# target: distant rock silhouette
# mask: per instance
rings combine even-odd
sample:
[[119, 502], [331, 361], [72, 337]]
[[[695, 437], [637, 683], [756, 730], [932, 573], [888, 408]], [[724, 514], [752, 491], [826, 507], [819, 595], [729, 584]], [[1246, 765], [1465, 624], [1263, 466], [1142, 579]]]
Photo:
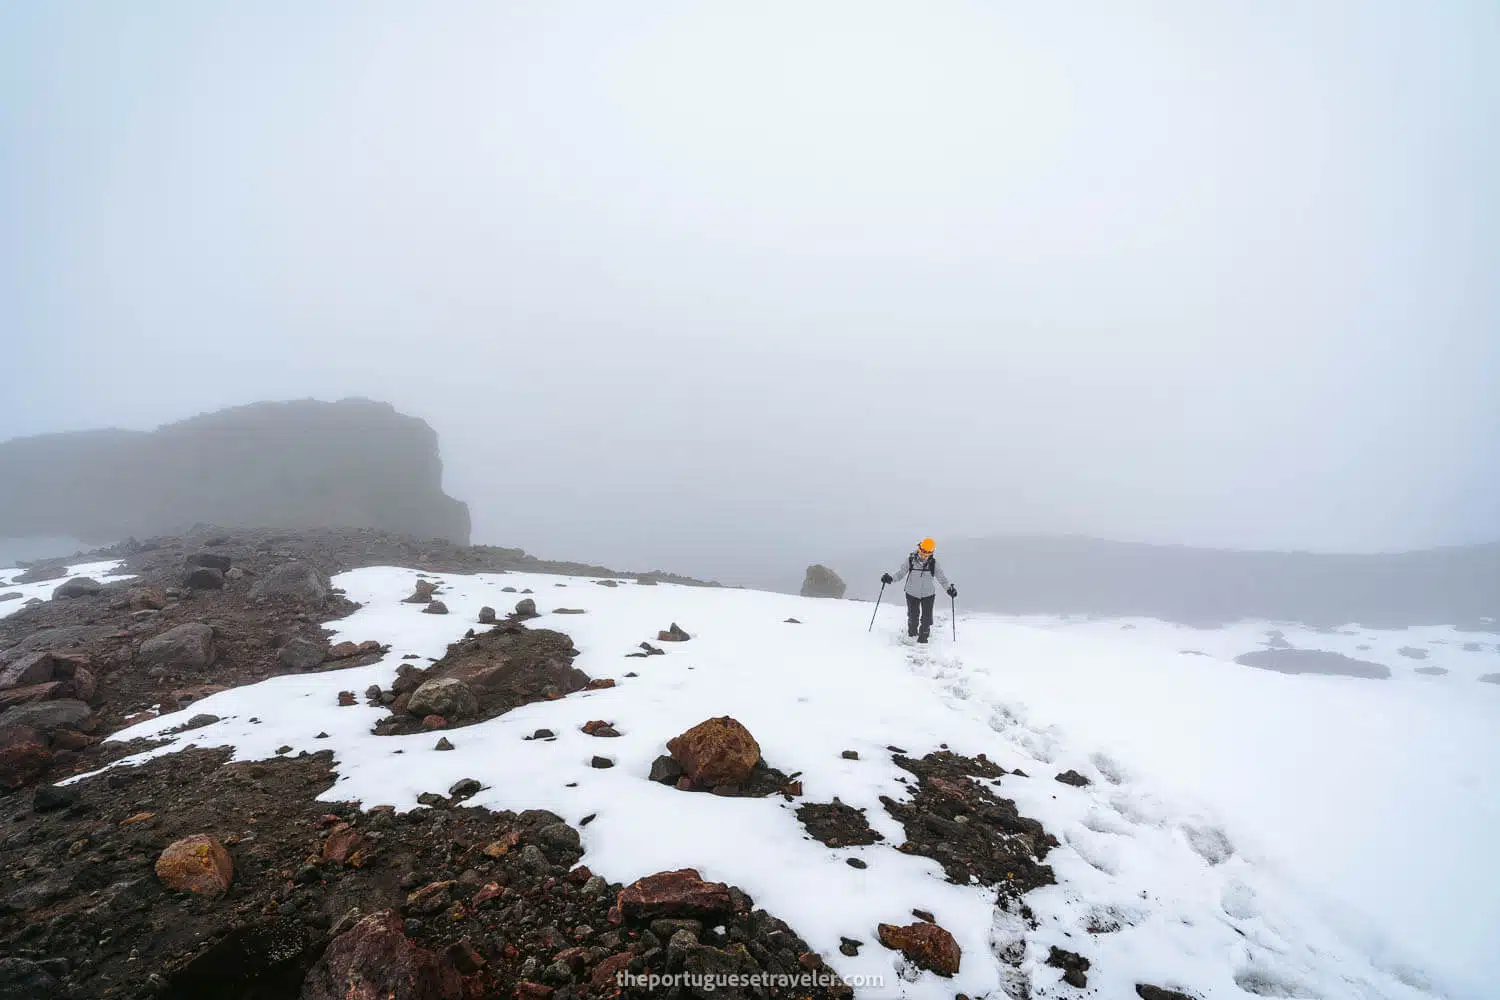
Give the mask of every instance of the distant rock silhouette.
[[840, 599], [845, 595], [846, 584], [833, 570], [820, 564], [812, 564], [807, 569], [799, 595], [806, 597], [822, 597]]
[[390, 405], [357, 398], [330, 403], [312, 400], [254, 404], [203, 415], [146, 432], [103, 430], [46, 435], [0, 442], [0, 481], [25, 486], [0, 492], [0, 537], [68, 536], [90, 543], [111, 543], [128, 537], [178, 533], [202, 521], [229, 527], [357, 527], [468, 544], [471, 522], [467, 506], [441, 492], [442, 467], [436, 433], [422, 420], [400, 414]]

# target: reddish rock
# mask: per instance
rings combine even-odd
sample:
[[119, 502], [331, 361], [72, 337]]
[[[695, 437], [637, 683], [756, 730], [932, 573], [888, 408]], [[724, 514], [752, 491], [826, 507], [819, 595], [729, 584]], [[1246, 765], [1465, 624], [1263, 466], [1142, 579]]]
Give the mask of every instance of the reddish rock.
[[347, 823], [338, 823], [330, 831], [324, 842], [321, 855], [323, 860], [328, 863], [341, 866], [352, 864], [358, 868], [359, 853], [367, 844], [366, 838]]
[[338, 705], [341, 707], [353, 707], [357, 702], [355, 693], [350, 691], [340, 691], [338, 694]]
[[169, 699], [172, 705], [179, 708], [228, 689], [224, 686], [208, 684], [206, 685], [198, 685], [177, 689], [170, 692]]
[[614, 678], [597, 678], [589, 681], [586, 686], [585, 690], [596, 690], [612, 688], [617, 684]]
[[352, 641], [345, 641], [336, 644], [329, 648], [327, 655], [327, 660], [339, 660], [354, 657], [361, 652], [360, 646]]
[[169, 889], [212, 897], [222, 896], [232, 883], [233, 867], [228, 853], [218, 840], [203, 833], [177, 840], [162, 852], [155, 865], [156, 877]]
[[64, 697], [71, 693], [66, 682], [56, 680], [0, 691], [0, 711], [15, 706]]
[[514, 988], [514, 994], [517, 1000], [548, 1000], [554, 992], [554, 987], [526, 980], [522, 980], [517, 982]]
[[390, 707], [392, 713], [398, 716], [407, 714], [407, 711], [411, 696], [410, 692], [399, 693], [392, 703]]
[[51, 760], [51, 754], [38, 742], [20, 742], [0, 749], [0, 787], [11, 791], [36, 782], [46, 770]]
[[29, 724], [7, 725], [0, 729], [0, 748], [30, 743], [46, 744], [47, 740], [41, 729]]
[[482, 905], [503, 896], [505, 890], [497, 883], [491, 882], [485, 884], [471, 899], [470, 904], [472, 908], [477, 909]]
[[950, 933], [935, 923], [920, 922], [902, 926], [881, 923], [877, 927], [880, 943], [888, 948], [900, 951], [917, 966], [944, 977], [951, 977], [960, 970], [961, 950]]
[[627, 951], [609, 956], [600, 962], [590, 974], [590, 985], [603, 996], [607, 997], [616, 995], [620, 992], [619, 976], [625, 972], [633, 956]]
[[687, 641], [691, 637], [674, 622], [671, 626], [669, 630], [663, 630], [658, 632], [658, 640], [668, 642], [680, 642]]
[[98, 739], [70, 729], [58, 729], [52, 735], [52, 747], [57, 750], [79, 751], [99, 743]]
[[638, 880], [622, 889], [617, 898], [617, 906], [623, 918], [631, 920], [647, 920], [663, 917], [686, 918], [703, 918], [733, 913], [734, 908], [727, 884], [704, 882], [696, 870], [691, 868], [657, 873]]
[[443, 716], [434, 714], [426, 716], [422, 720], [422, 725], [424, 729], [431, 730], [436, 730], [446, 728], [448, 722]]
[[521, 837], [519, 832], [513, 830], [508, 832], [499, 839], [484, 847], [484, 853], [490, 857], [499, 857], [503, 856], [520, 843]]
[[358, 648], [359, 652], [363, 654], [366, 653], [379, 652], [383, 649], [382, 644], [374, 640], [367, 640], [359, 643]]
[[420, 916], [430, 915], [447, 908], [452, 902], [452, 891], [457, 882], [453, 880], [448, 880], [429, 884], [409, 894], [405, 906], [407, 912]]
[[749, 776], [751, 771], [761, 758], [760, 747], [748, 730], [732, 717], [724, 716], [707, 720], [667, 742], [667, 749], [682, 766], [685, 773], [698, 787], [710, 787], [722, 783], [743, 783]]
[[432, 952], [418, 946], [404, 935], [402, 920], [393, 911], [385, 910], [365, 918], [332, 941], [307, 976], [302, 986], [300, 1000], [459, 1000], [463, 995], [462, 977], [452, 964], [441, 960]]

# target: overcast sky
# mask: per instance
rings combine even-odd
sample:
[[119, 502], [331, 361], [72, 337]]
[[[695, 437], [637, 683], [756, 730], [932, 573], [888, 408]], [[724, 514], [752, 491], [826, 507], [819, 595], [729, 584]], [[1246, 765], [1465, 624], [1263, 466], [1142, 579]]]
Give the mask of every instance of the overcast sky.
[[1500, 538], [1500, 4], [1475, 2], [789, 2], [143, 3], [22, 2], [0, 6], [0, 437], [109, 425], [140, 428], [259, 398], [372, 396], [429, 420], [443, 439], [448, 491], [472, 504], [477, 539], [644, 569], [780, 565], [889, 542], [898, 555], [915, 538], [1042, 530], [1234, 547], [1393, 548]]

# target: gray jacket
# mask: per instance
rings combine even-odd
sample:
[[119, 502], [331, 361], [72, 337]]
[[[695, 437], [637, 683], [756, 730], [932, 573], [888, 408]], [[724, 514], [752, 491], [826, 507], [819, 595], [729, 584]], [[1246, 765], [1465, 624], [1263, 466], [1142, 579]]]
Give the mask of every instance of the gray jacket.
[[933, 555], [924, 561], [917, 552], [913, 551], [903, 562], [899, 570], [891, 575], [897, 582], [906, 576], [905, 593], [909, 596], [920, 599], [933, 596], [937, 593], [934, 578], [940, 581], [945, 591], [951, 584]]

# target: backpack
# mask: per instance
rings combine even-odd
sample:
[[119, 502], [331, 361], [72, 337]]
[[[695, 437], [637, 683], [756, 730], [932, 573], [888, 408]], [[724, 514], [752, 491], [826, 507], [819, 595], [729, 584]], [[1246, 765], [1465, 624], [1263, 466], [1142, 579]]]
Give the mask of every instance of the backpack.
[[908, 566], [908, 573], [921, 572], [930, 574], [934, 572], [935, 564], [935, 554], [929, 557], [925, 560], [919, 561], [914, 553], [909, 555]]

